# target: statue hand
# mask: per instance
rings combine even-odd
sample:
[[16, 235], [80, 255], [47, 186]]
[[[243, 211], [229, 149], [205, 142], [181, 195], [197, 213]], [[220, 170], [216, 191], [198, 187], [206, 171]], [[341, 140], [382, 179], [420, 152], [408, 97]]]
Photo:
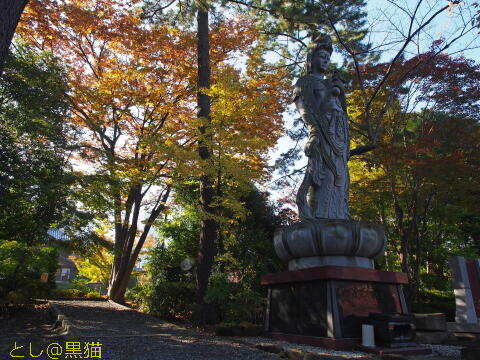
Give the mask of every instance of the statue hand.
[[345, 81], [340, 75], [338, 72], [334, 72], [334, 73], [332, 77], [332, 91], [335, 96], [338, 96], [340, 92], [343, 92], [344, 90]]
[[332, 89], [337, 89], [337, 91], [342, 92], [344, 91], [344, 82], [340, 79], [332, 79]]

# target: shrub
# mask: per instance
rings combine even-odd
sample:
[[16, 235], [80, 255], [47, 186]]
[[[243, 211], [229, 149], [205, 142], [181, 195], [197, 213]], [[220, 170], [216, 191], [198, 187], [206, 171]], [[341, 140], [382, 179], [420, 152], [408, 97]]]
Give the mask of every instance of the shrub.
[[94, 300], [105, 300], [106, 298], [106, 297], [97, 292], [93, 291], [89, 291], [85, 296], [86, 298]]
[[455, 317], [455, 299], [453, 291], [446, 291], [430, 289], [424, 289], [420, 291], [419, 297], [419, 301], [411, 305], [410, 311], [417, 313], [445, 313], [448, 321], [454, 321]]
[[90, 289], [87, 285], [89, 281], [88, 279], [77, 275], [72, 281], [72, 288], [80, 291], [83, 293], [87, 293], [91, 291], [91, 287]]
[[445, 291], [453, 292], [452, 281], [448, 279], [447, 280], [444, 276], [440, 276], [435, 274], [425, 273], [420, 274], [421, 287], [424, 289], [435, 289]]
[[56, 298], [75, 298], [84, 297], [86, 293], [83, 291], [76, 289], [57, 289], [52, 292], [52, 296]]
[[149, 285], [139, 285], [129, 292], [129, 298], [139, 305], [142, 310], [154, 314], [163, 318], [169, 319], [190, 318], [192, 311], [192, 307], [195, 297], [195, 287], [194, 283], [160, 281], [155, 286]]
[[[27, 302], [34, 298], [43, 297], [47, 297], [55, 285], [53, 280], [58, 267], [58, 253], [57, 249], [50, 247], [30, 247], [22, 243], [15, 241], [2, 241], [0, 244], [0, 302], [8, 303], [13, 302], [17, 303], [22, 302]], [[48, 282], [41, 282], [40, 278], [42, 273], [49, 273]]]
[[253, 324], [263, 322], [264, 318], [265, 305], [266, 300], [262, 293], [258, 292], [253, 286], [256, 279], [253, 272], [249, 271], [243, 272], [240, 280], [236, 283], [228, 281], [228, 274], [223, 272], [215, 271], [210, 278], [210, 282], [205, 299], [206, 302], [216, 305], [220, 312], [221, 317], [223, 322], [238, 324]]

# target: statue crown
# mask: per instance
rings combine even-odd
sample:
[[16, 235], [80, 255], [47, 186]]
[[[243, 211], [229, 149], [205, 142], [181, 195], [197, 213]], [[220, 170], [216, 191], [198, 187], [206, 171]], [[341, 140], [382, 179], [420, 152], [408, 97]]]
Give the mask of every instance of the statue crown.
[[333, 51], [332, 41], [330, 36], [326, 34], [321, 34], [313, 41], [313, 45], [311, 49], [312, 54], [319, 50], [324, 50], [330, 53], [330, 55]]

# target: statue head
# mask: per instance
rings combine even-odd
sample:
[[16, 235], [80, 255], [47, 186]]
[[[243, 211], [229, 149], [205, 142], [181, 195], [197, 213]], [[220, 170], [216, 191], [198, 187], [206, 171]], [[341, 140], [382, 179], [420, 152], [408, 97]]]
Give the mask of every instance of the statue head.
[[314, 40], [312, 45], [307, 55], [306, 66], [306, 70], [307, 74], [312, 74], [314, 65], [313, 62], [315, 55], [319, 52], [324, 52], [329, 58], [333, 51], [332, 42], [330, 36], [326, 35], [320, 35]]

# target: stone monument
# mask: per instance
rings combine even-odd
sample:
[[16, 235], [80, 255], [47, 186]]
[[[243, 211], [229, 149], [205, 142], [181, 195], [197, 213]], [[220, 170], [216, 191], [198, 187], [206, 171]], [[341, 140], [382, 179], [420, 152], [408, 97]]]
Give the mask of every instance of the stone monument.
[[450, 257], [449, 262], [452, 275], [456, 306], [456, 311], [455, 322], [459, 324], [473, 324], [478, 325], [478, 319], [480, 312], [480, 259], [466, 259], [460, 256]]
[[407, 309], [401, 286], [407, 282], [406, 274], [374, 270], [374, 259], [384, 254], [386, 241], [385, 231], [381, 225], [350, 219], [348, 200], [349, 178], [348, 162], [350, 151], [350, 142], [345, 98], [344, 81], [338, 73], [326, 76], [332, 50], [332, 42], [329, 36], [321, 36], [313, 42], [306, 61], [306, 74], [300, 78], [295, 85], [293, 101], [309, 132], [305, 153], [308, 158], [308, 163], [303, 181], [296, 197], [300, 221], [296, 224], [278, 229], [274, 236], [274, 245], [277, 255], [288, 263], [289, 271], [264, 275], [261, 283], [268, 286], [268, 298], [266, 331], [275, 338], [337, 348], [350, 348], [359, 343], [362, 323], [368, 321], [369, 313], [406, 313]]
[[332, 44], [328, 35], [316, 39], [307, 59], [306, 74], [299, 79], [294, 90], [294, 102], [309, 132], [305, 153], [308, 158], [308, 163], [304, 178], [298, 192], [296, 201], [301, 222], [290, 227], [278, 230], [274, 238], [274, 245], [279, 258], [289, 261], [289, 270], [329, 265], [362, 267], [373, 269], [373, 259], [384, 253], [386, 240], [384, 229], [380, 226], [350, 219], [348, 200], [349, 178], [348, 162], [350, 149], [350, 144], [344, 87], [344, 80], [335, 72], [331, 78], [325, 77], [332, 51]]

